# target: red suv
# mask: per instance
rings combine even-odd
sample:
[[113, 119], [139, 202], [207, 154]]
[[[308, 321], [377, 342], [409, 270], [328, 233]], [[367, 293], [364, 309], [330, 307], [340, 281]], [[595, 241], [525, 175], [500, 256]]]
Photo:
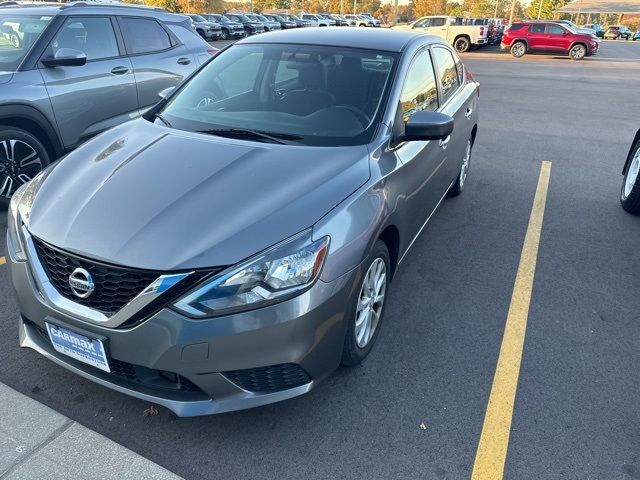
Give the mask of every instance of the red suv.
[[501, 43], [501, 48], [505, 50], [509, 48], [513, 56], [520, 58], [527, 52], [538, 51], [561, 52], [568, 55], [574, 60], [581, 60], [587, 55], [595, 54], [599, 46], [599, 39], [594, 35], [576, 32], [559, 23], [551, 22], [523, 22], [512, 24], [504, 33]]

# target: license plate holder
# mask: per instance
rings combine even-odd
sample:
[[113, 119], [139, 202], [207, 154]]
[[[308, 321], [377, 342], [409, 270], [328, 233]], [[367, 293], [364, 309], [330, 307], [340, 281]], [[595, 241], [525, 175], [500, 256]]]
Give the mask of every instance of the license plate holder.
[[58, 352], [79, 361], [92, 366], [108, 373], [111, 372], [107, 355], [104, 343], [102, 339], [91, 337], [68, 328], [51, 323], [45, 322], [48, 334], [53, 347]]

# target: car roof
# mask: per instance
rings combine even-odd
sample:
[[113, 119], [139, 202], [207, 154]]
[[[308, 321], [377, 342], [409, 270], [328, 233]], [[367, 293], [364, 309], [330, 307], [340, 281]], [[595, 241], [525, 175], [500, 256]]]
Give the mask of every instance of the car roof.
[[170, 13], [161, 8], [119, 3], [95, 2], [84, 2], [80, 1], [64, 4], [44, 3], [40, 4], [36, 3], [21, 5], [0, 6], [2, 12], [7, 12], [24, 14], [45, 15], [55, 16], [58, 15], [77, 15], [81, 13], [83, 15], [123, 15], [146, 16], [157, 18], [164, 21], [173, 22], [180, 21], [186, 17]]
[[312, 28], [284, 30], [269, 33], [264, 35], [248, 37], [236, 43], [242, 44], [287, 43], [295, 43], [311, 45], [345, 47], [349, 47], [382, 51], [401, 52], [411, 43], [416, 40], [422, 38], [428, 43], [437, 43], [448, 45], [441, 37], [408, 31], [381, 29], [336, 29], [319, 28]]

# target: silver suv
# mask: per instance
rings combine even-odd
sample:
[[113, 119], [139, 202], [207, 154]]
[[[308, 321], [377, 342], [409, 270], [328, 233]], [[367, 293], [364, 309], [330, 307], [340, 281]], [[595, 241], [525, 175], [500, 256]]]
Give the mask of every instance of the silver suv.
[[17, 188], [32, 178], [47, 165], [85, 140], [102, 131], [138, 116], [158, 101], [158, 92], [177, 84], [216, 52], [193, 29], [187, 17], [152, 8], [78, 3], [78, 4], [0, 7], [0, 203], [5, 203]]

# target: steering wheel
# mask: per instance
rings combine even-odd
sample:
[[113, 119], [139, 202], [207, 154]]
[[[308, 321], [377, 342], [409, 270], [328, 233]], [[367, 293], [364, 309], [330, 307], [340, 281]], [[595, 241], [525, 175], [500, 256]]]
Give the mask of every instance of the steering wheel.
[[367, 127], [371, 122], [371, 118], [362, 110], [352, 105], [347, 105], [341, 104], [335, 106], [339, 107], [344, 108], [348, 110], [355, 115], [362, 124], [363, 127]]

